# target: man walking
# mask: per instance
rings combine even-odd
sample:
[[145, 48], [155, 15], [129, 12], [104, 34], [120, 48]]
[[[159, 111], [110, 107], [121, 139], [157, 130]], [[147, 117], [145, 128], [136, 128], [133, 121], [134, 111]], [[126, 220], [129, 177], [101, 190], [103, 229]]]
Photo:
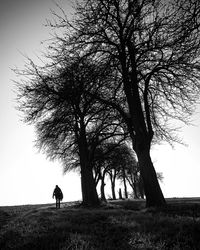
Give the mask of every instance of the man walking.
[[53, 192], [53, 199], [55, 195], [56, 203], [56, 208], [60, 208], [60, 202], [63, 198], [63, 194], [61, 190], [58, 186], [57, 184]]

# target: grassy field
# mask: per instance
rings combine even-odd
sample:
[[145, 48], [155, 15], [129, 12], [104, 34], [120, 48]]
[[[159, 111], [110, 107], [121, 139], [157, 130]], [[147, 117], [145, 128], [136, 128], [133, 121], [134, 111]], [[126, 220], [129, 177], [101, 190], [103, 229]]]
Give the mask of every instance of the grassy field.
[[24, 249], [28, 250], [35, 249], [60, 249], [65, 250], [70, 249], [83, 250], [107, 250], [111, 249], [115, 250], [144, 249], [160, 250], [165, 249], [183, 250], [190, 249], [200, 249], [200, 199], [171, 199], [167, 200], [168, 206], [163, 210], [145, 209], [144, 201], [135, 200], [121, 201], [112, 201], [102, 207], [94, 209], [85, 209], [74, 203], [63, 203], [61, 209], [56, 210], [54, 204], [35, 205], [4, 207], [0, 207], [0, 249]]

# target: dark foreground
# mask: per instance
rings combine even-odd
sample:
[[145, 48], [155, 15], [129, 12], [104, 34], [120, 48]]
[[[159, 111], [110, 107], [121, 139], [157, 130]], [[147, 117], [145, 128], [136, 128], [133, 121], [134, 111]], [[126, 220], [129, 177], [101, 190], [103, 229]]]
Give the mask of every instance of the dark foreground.
[[8, 207], [0, 207], [0, 249], [29, 249], [60, 249], [65, 250], [69, 249], [84, 250], [111, 250], [148, 249], [157, 250], [170, 249], [179, 250], [194, 249], [200, 249], [200, 199], [169, 199], [167, 208], [161, 210], [145, 209], [145, 204], [141, 201], [122, 201], [110, 202], [106, 205], [95, 209], [84, 209], [77, 205], [72, 203], [63, 203], [61, 209], [57, 210], [51, 205], [40, 205]]

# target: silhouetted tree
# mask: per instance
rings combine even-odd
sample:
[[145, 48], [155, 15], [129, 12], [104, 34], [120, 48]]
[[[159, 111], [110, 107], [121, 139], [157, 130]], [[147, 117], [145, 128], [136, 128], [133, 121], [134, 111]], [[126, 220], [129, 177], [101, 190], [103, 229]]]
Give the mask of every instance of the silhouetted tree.
[[114, 141], [108, 141], [108, 142], [101, 145], [97, 148], [96, 155], [96, 163], [98, 163], [97, 167], [95, 171], [99, 172], [100, 178], [102, 182], [101, 183], [101, 197], [105, 200], [104, 188], [105, 184], [105, 176], [108, 175], [111, 183], [111, 187], [112, 199], [116, 199], [115, 189], [116, 181], [117, 179], [121, 179], [123, 181], [125, 193], [125, 197], [128, 198], [128, 195], [126, 181], [127, 169], [132, 168], [133, 168], [136, 163], [136, 159], [134, 155], [131, 151], [132, 151], [124, 142], [124, 140]]
[[121, 188], [119, 188], [119, 199], [123, 199], [122, 195]]
[[95, 160], [94, 169], [96, 184], [96, 186], [99, 182], [100, 180], [100, 196], [102, 201], [106, 202], [105, 189], [105, 184], [106, 186], [105, 179], [105, 178], [107, 174], [109, 166], [107, 165], [106, 158], [107, 157], [106, 154], [104, 145], [101, 145], [97, 147], [95, 154]]
[[80, 166], [82, 194], [84, 205], [95, 205], [99, 204], [93, 172], [93, 158], [95, 149], [99, 142], [100, 134], [104, 138], [103, 131], [108, 137], [108, 127], [112, 126], [112, 121], [105, 123], [106, 119], [108, 120], [110, 113], [104, 106], [98, 104], [97, 100], [85, 94], [86, 89], [94, 88], [98, 89], [98, 85], [96, 82], [101, 82], [100, 69], [96, 70], [97, 68], [85, 59], [75, 56], [55, 63], [54, 59], [52, 64], [41, 67], [36, 66], [31, 60], [25, 71], [19, 71], [18, 74], [25, 74], [31, 77], [25, 82], [18, 83], [18, 96], [20, 103], [19, 107], [25, 116], [25, 122], [35, 124], [37, 135], [37, 146], [45, 152], [50, 159], [60, 159], [63, 163], [66, 171], [69, 169]]
[[121, 180], [124, 186], [124, 192], [125, 198], [128, 198], [128, 194], [126, 180], [127, 182], [128, 176], [128, 170], [132, 171], [133, 173], [137, 165], [137, 162], [136, 157], [132, 149], [126, 144], [123, 144], [118, 147], [117, 147], [113, 153], [113, 158], [115, 159], [115, 163], [118, 167], [119, 171], [117, 177], [117, 178]]
[[164, 1], [160, 0], [90, 0], [84, 0], [77, 6], [74, 20], [70, 22], [63, 16], [55, 26], [67, 27], [67, 31], [59, 41], [63, 42], [63, 48], [69, 47], [73, 50], [80, 51], [85, 56], [110, 66], [113, 72], [117, 72], [122, 81], [114, 86], [116, 93], [120, 88], [126, 98], [127, 105], [122, 104], [117, 100], [118, 96], [107, 99], [109, 95], [101, 96], [102, 101], [110, 105], [120, 113], [125, 121], [132, 140], [133, 148], [137, 155], [146, 197], [146, 206], [160, 206], [165, 204], [165, 200], [161, 191], [150, 155], [150, 151], [152, 140], [166, 140], [170, 142], [177, 139], [172, 136], [168, 123], [168, 119], [177, 119], [185, 122], [194, 109], [194, 104], [199, 95], [200, 86], [199, 81], [200, 76], [199, 72], [200, 66], [199, 60], [200, 48], [199, 22], [200, 8], [200, 2], [196, 0], [191, 1], [185, 0]]
[[[97, 180], [96, 183], [97, 185], [99, 180], [101, 181], [100, 185], [101, 199], [102, 200], [106, 201], [104, 188], [106, 184], [105, 179], [106, 175], [108, 175], [110, 179], [111, 183], [111, 190], [113, 199], [116, 199], [115, 190], [115, 181], [117, 176], [116, 174], [118, 170], [118, 165], [114, 166], [113, 162], [115, 161], [113, 157], [113, 151], [115, 151], [115, 148], [119, 146], [125, 139], [123, 135], [125, 134], [122, 131], [122, 136], [119, 132], [112, 135], [114, 136], [102, 144], [98, 145], [97, 149], [96, 150], [94, 160], [95, 160], [94, 169], [95, 175]], [[117, 135], [117, 138], [113, 137]]]
[[126, 178], [129, 184], [132, 189], [134, 196], [134, 198], [144, 198], [144, 195], [143, 186], [141, 182], [141, 177], [140, 172], [139, 165], [136, 161], [136, 164], [134, 164], [134, 167], [130, 166], [132, 167], [128, 166], [128, 168], [126, 170]]

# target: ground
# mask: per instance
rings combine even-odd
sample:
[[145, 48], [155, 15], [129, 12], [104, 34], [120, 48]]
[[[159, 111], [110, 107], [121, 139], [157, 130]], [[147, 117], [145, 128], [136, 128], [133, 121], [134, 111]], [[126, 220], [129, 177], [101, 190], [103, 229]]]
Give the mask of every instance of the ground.
[[200, 199], [167, 199], [168, 206], [164, 209], [145, 209], [145, 202], [138, 200], [111, 201], [107, 204], [97, 208], [83, 208], [77, 203], [63, 203], [61, 209], [55, 209], [55, 204], [34, 205], [5, 207], [0, 207], [0, 249], [30, 249], [60, 249], [64, 250], [68, 249], [85, 250], [112, 250], [147, 249], [157, 250], [168, 249], [180, 250], [191, 249], [200, 249]]

